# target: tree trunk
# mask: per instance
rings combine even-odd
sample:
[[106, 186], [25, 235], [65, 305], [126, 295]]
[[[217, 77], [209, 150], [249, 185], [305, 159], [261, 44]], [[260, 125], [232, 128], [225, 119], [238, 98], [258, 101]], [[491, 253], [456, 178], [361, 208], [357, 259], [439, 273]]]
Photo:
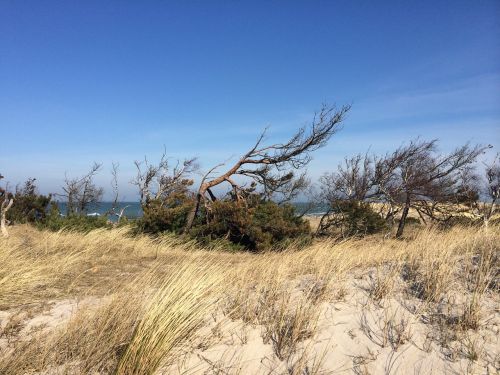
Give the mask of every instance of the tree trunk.
[[214, 202], [218, 199], [216, 197], [211, 190], [212, 189], [207, 189], [207, 191], [213, 203]]
[[13, 203], [13, 199], [10, 199], [8, 205], [6, 200], [2, 203], [1, 207], [0, 226], [1, 231], [4, 237], [8, 237], [9, 235], [7, 230], [6, 215], [7, 212], [11, 207]]
[[[420, 210], [417, 209], [417, 211], [419, 215], [420, 218], [424, 224], [425, 225], [427, 225], [427, 223], [423, 215], [420, 211]], [[431, 218], [432, 220], [432, 217]]]
[[406, 201], [402, 213], [399, 223], [398, 228], [396, 235], [396, 238], [400, 238], [403, 234], [404, 229], [407, 216], [408, 216], [410, 205], [410, 194], [407, 193]]
[[484, 227], [487, 231], [488, 229], [490, 220], [496, 210], [496, 199], [493, 199], [489, 208], [490, 209], [484, 210], [486, 211], [483, 217], [483, 221]]
[[194, 220], [198, 212], [203, 194], [205, 193], [201, 188], [197, 195], [196, 202], [192, 209], [189, 213], [187, 219], [186, 224], [183, 230], [183, 233], [187, 234], [190, 230], [191, 229], [194, 222]]
[[387, 214], [385, 218], [385, 222], [388, 223], [390, 223], [390, 226], [393, 227], [394, 225], [394, 213], [392, 209], [392, 207], [389, 212]]
[[323, 224], [324, 226], [324, 221], [326, 220], [329, 215], [331, 211], [330, 208], [321, 218], [316, 229], [315, 234], [316, 237], [320, 235], [324, 229]]

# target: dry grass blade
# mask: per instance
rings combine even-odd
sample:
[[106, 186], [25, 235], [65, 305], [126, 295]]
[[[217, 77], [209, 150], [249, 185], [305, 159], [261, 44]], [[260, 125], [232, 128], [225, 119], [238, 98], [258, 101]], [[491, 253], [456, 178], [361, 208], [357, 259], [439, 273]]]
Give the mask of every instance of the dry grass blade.
[[213, 295], [223, 279], [225, 273], [215, 266], [204, 266], [199, 263], [194, 263], [183, 267], [170, 275], [154, 294], [134, 332], [133, 336], [126, 350], [117, 367], [116, 374], [152, 374], [163, 364], [167, 361], [173, 350], [185, 341], [189, 340], [194, 331], [199, 328], [209, 314], [215, 300]]
[[[317, 374], [350, 369], [362, 373], [383, 368], [392, 373], [406, 371], [418, 360], [424, 368], [430, 364], [460, 372], [470, 361], [475, 368], [494, 373], [500, 357], [494, 340], [500, 317], [497, 311], [500, 231], [492, 225], [487, 232], [464, 228], [415, 230], [410, 240], [398, 241], [375, 236], [338, 242], [318, 241], [300, 251], [284, 251], [280, 253], [230, 253], [214, 249], [207, 251], [169, 236], [154, 239], [142, 236], [130, 237], [127, 228], [81, 233], [39, 231], [29, 226], [14, 226], [8, 239], [0, 241], [0, 372], [7, 374], [97, 373], [102, 374], [204, 373], [260, 373]], [[368, 361], [362, 355], [367, 350], [378, 353]], [[341, 291], [345, 297], [340, 301], [334, 297]], [[403, 352], [406, 360], [394, 362]], [[364, 282], [371, 273], [367, 288]]]

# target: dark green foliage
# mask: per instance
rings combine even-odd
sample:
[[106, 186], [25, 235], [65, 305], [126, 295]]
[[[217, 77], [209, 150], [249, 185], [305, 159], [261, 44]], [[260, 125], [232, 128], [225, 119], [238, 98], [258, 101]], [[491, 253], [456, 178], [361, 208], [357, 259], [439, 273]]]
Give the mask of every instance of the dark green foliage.
[[14, 203], [12, 207], [8, 212], [8, 219], [13, 223], [34, 223], [39, 229], [47, 229], [55, 231], [63, 229], [87, 232], [93, 229], [112, 227], [106, 217], [95, 217], [80, 215], [61, 216], [56, 202], [52, 202], [50, 195], [46, 196], [38, 194], [34, 178], [29, 178], [22, 187], [17, 187], [14, 196]]
[[[210, 248], [223, 248], [231, 251], [244, 250], [258, 251], [268, 249], [278, 249], [289, 243], [299, 244], [298, 239], [310, 238], [309, 224], [296, 215], [292, 205], [285, 205], [281, 206], [273, 202], [263, 200], [259, 194], [249, 194], [243, 199], [238, 201], [229, 197], [223, 200], [216, 200], [208, 205], [202, 207], [187, 238], [193, 238], [205, 247]], [[135, 222], [135, 233], [141, 233], [158, 234], [166, 232], [181, 233], [186, 224], [187, 218], [195, 203], [195, 196], [187, 189], [187, 183], [166, 196], [156, 199], [151, 199], [143, 204], [143, 216]]]
[[187, 216], [189, 212], [194, 204], [194, 199], [184, 191], [173, 193], [165, 199], [158, 199], [152, 200], [143, 206], [143, 216], [136, 221], [136, 227], [138, 232], [154, 234], [169, 231], [179, 233], [185, 225]]
[[52, 231], [67, 230], [82, 232], [86, 233], [94, 229], [105, 228], [111, 228], [112, 224], [103, 216], [91, 216], [79, 215], [61, 216], [56, 203], [52, 203], [49, 214], [43, 221], [37, 222], [38, 228], [52, 230]]
[[308, 223], [296, 215], [293, 205], [285, 205], [281, 206], [271, 201], [263, 201], [259, 199], [248, 199], [247, 203], [230, 200], [221, 200], [213, 202], [210, 206], [210, 211], [202, 210], [201, 215], [192, 229], [191, 234], [202, 242], [224, 239], [247, 250], [256, 251], [279, 249], [283, 242], [310, 236], [310, 229]]
[[380, 215], [373, 210], [369, 203], [362, 202], [355, 200], [339, 200], [332, 203], [330, 213], [323, 218], [320, 227], [320, 234], [334, 234], [339, 232], [342, 237], [362, 236], [379, 232], [386, 228], [386, 222]]
[[375, 212], [368, 203], [356, 201], [343, 201], [336, 204], [337, 212], [342, 216], [342, 220], [341, 224], [344, 232], [347, 236], [364, 235], [377, 233], [385, 228], [386, 224], [379, 214]]
[[20, 187], [18, 186], [14, 195], [14, 204], [8, 212], [7, 215], [8, 220], [15, 224], [20, 223], [31, 223], [43, 221], [47, 215], [47, 210], [51, 200], [51, 195], [46, 196], [38, 194], [34, 178], [30, 178]]

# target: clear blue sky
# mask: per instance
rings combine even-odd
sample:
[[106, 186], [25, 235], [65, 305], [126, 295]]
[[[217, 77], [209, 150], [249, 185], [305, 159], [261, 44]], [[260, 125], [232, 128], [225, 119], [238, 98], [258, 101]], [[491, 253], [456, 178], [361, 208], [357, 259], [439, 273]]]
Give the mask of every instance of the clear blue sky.
[[105, 188], [109, 187], [109, 171], [112, 160], [121, 164], [121, 191], [125, 199], [134, 199], [134, 188], [128, 184], [134, 172], [132, 161], [147, 155], [153, 160], [165, 147], [171, 157], [199, 156], [203, 170], [247, 149], [265, 126], [270, 125], [270, 140], [285, 138], [307, 121], [322, 102], [353, 105], [342, 132], [334, 137], [328, 146], [317, 153], [309, 168], [311, 176], [316, 177], [331, 169], [345, 156], [371, 148], [377, 152], [384, 152], [415, 136], [440, 139], [444, 151], [468, 140], [500, 146], [500, 1], [209, 1], [0, 1], [0, 171], [13, 184], [31, 176], [38, 178], [42, 192], [58, 191], [66, 171], [71, 176], [83, 173], [94, 160], [105, 163], [99, 181]]

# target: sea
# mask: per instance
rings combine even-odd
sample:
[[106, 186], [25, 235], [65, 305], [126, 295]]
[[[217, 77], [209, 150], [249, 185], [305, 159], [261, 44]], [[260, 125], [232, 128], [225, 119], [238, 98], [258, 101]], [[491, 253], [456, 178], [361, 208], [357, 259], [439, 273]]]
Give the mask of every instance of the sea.
[[[117, 204], [119, 212], [123, 208], [125, 208], [124, 215], [129, 219], [136, 219], [142, 216], [143, 214], [141, 206], [139, 202], [121, 202]], [[292, 203], [295, 207], [296, 211], [299, 215], [307, 211], [306, 215], [317, 216], [322, 215], [326, 210], [326, 206], [322, 205], [316, 205], [311, 208], [309, 203], [301, 202], [294, 202]], [[100, 216], [104, 215], [111, 210], [113, 203], [111, 202], [101, 202], [101, 203], [89, 206], [88, 215], [93, 216]], [[66, 212], [66, 202], [57, 202], [60, 211], [63, 216]]]

